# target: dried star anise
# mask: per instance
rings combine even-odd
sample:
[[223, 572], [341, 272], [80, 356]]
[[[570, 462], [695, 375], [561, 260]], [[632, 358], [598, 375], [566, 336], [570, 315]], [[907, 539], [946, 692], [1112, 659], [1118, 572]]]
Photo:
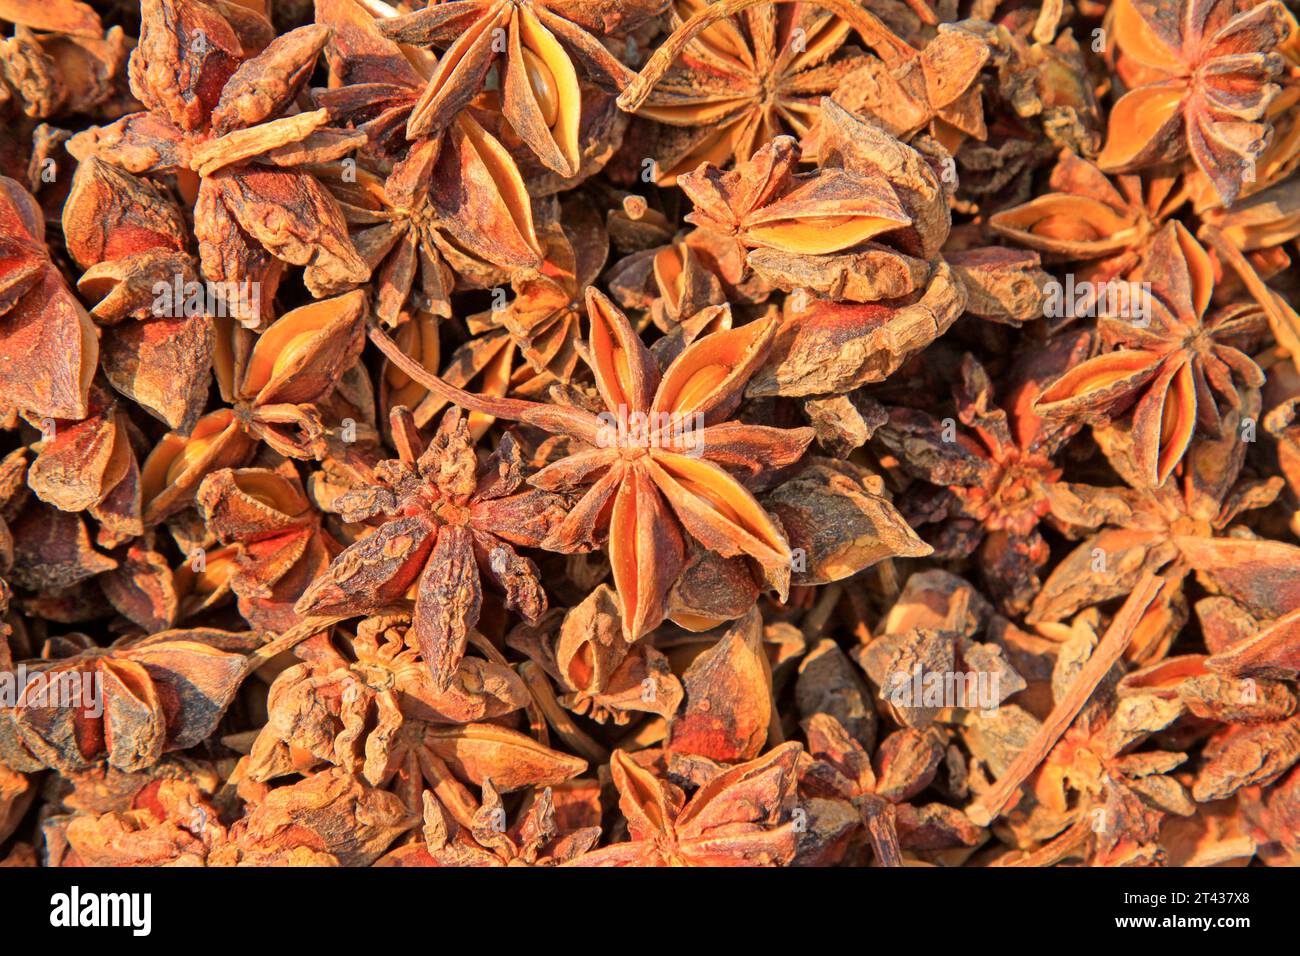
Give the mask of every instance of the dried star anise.
[[555, 530], [564, 514], [560, 497], [536, 488], [521, 490], [525, 477], [517, 447], [506, 438], [485, 463], [478, 460], [465, 418], [455, 409], [448, 412], [426, 448], [407, 412], [397, 411], [394, 432], [402, 457], [375, 466], [372, 485], [341, 496], [335, 504], [347, 521], [356, 522], [384, 516], [378, 527], [339, 554], [295, 606], [299, 614], [342, 612], [353, 614], [373, 613], [402, 601], [414, 590], [412, 629], [438, 688], [446, 690], [455, 676], [483, 600], [481, 577], [485, 574], [505, 592], [506, 605], [534, 622], [547, 608], [535, 565], [514, 547], [536, 547]]
[[[0, 866], [618, 867], [1300, 866], [1300, 40], [1294, 5], [1278, 0], [196, 0], [0, 0]], [[389, 892], [366, 912], [369, 935], [403, 927], [403, 909]]]
[[1118, 416], [1131, 407], [1134, 450], [1143, 480], [1153, 485], [1163, 484], [1183, 458], [1198, 427], [1214, 438], [1222, 433], [1221, 401], [1233, 409], [1241, 405], [1240, 389], [1261, 386], [1264, 374], [1241, 346], [1247, 346], [1263, 332], [1264, 316], [1254, 305], [1228, 305], [1209, 314], [1214, 287], [1212, 266], [1204, 249], [1179, 223], [1171, 223], [1152, 241], [1144, 264], [1130, 277], [1144, 284], [1140, 292], [1146, 308], [1123, 307], [1101, 318], [1098, 325], [1103, 342], [1112, 349], [1071, 369], [1041, 394], [1034, 405], [1040, 415], [1081, 419]]
[[771, 584], [783, 595], [788, 585], [791, 557], [783, 533], [728, 467], [749, 478], [797, 459], [812, 437], [810, 429], [787, 430], [728, 421], [750, 376], [766, 356], [775, 328], [769, 321], [715, 333], [697, 340], [662, 371], [624, 316], [605, 296], [589, 289], [586, 308], [592, 326], [586, 352], [606, 411], [600, 415], [577, 408], [557, 408], [521, 401], [482, 398], [457, 389], [405, 362], [378, 333], [375, 337], [391, 361], [434, 392], [469, 409], [516, 420], [569, 437], [589, 446], [549, 466], [529, 480], [540, 489], [563, 492], [586, 491], [544, 543], [564, 551], [593, 546], [605, 533], [627, 641], [632, 642], [664, 620], [665, 598], [685, 560], [685, 534], [723, 556], [747, 555], [757, 561]]

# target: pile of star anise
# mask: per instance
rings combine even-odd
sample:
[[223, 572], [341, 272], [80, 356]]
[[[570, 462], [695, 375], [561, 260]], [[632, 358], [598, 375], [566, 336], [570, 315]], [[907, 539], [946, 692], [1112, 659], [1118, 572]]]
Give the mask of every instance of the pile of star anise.
[[1300, 25], [1283, 0], [140, 0], [0, 0], [0, 865], [1300, 865], [1300, 281]]

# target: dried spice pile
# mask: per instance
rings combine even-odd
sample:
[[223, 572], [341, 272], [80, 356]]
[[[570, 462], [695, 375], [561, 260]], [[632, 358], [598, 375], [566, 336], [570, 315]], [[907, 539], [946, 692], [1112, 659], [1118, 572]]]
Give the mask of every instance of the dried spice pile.
[[1180, 865], [1300, 863], [1300, 283], [1300, 27], [1281, 0], [819, 0], [459, 0], [425, 3], [375, 0], [0, 0], [0, 859], [8, 865]]

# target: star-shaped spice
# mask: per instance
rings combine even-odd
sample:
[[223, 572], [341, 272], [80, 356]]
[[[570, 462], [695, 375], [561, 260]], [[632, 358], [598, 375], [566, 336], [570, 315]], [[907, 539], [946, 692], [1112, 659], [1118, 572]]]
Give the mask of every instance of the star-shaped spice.
[[448, 125], [484, 88], [494, 71], [501, 96], [501, 112], [515, 134], [547, 167], [566, 177], [578, 174], [582, 159], [579, 129], [583, 106], [579, 74], [614, 92], [630, 79], [630, 71], [605, 47], [600, 38], [640, 26], [662, 6], [661, 0], [642, 0], [614, 5], [595, 0], [455, 0], [428, 4], [422, 11], [378, 21], [384, 35], [399, 43], [442, 48], [442, 54], [407, 122], [407, 138], [417, 139]]
[[1123, 174], [1110, 179], [1093, 164], [1068, 151], [1062, 151], [1049, 179], [1050, 191], [1016, 207], [999, 211], [989, 217], [989, 226], [996, 232], [1053, 259], [1084, 264], [1075, 278], [1102, 281], [1124, 275], [1137, 266], [1159, 228], [1187, 199], [1186, 190], [1177, 176], [1157, 170], [1145, 175]]
[[612, 776], [619, 793], [619, 807], [627, 823], [630, 840], [587, 853], [571, 865], [590, 866], [749, 866], [786, 864], [794, 856], [796, 834], [791, 815], [795, 799], [795, 764], [803, 750], [798, 743], [785, 743], [757, 759], [728, 768], [698, 789], [688, 802], [681, 788], [654, 775], [620, 749], [609, 758]]
[[1278, 0], [1245, 6], [1232, 0], [1118, 0], [1114, 7], [1112, 31], [1120, 54], [1116, 68], [1129, 88], [1110, 112], [1107, 143], [1097, 162], [1104, 171], [1129, 171], [1189, 155], [1213, 184], [1224, 204], [1233, 202], [1244, 186], [1256, 180], [1255, 164], [1268, 144], [1271, 131], [1266, 109], [1279, 90], [1276, 81], [1285, 64], [1278, 50], [1295, 23]]
[[[1157, 659], [1164, 654], [1188, 615], [1182, 585], [1194, 565], [1187, 556], [1196, 542], [1228, 536], [1242, 513], [1271, 504], [1282, 487], [1282, 479], [1251, 480], [1240, 477], [1248, 445], [1237, 435], [1241, 420], [1235, 411], [1225, 418], [1225, 435], [1219, 439], [1200, 438], [1190, 447], [1181, 479], [1153, 489], [1142, 482], [1130, 436], [1119, 429], [1097, 433], [1110, 465], [1134, 487], [1100, 487], [1082, 483], [1058, 482], [1046, 489], [1052, 515], [1070, 534], [1084, 540], [1057, 565], [1034, 600], [1026, 619], [1030, 622], [1059, 621], [1080, 610], [1128, 593], [1144, 571], [1159, 571], [1164, 582], [1145, 626], [1134, 639], [1131, 656], [1139, 660]], [[1255, 540], [1243, 548], [1238, 560], [1253, 562], [1252, 547], [1261, 559], [1267, 555], [1266, 542]], [[1242, 411], [1248, 416], [1257, 405], [1247, 404]]]
[[1241, 406], [1241, 389], [1261, 386], [1265, 376], [1246, 350], [1268, 329], [1263, 312], [1253, 305], [1231, 305], [1209, 312], [1214, 288], [1214, 270], [1206, 251], [1179, 222], [1170, 222], [1151, 243], [1144, 265], [1130, 276], [1129, 302], [1098, 320], [1102, 341], [1114, 349], [1072, 368], [1040, 395], [1033, 408], [1043, 417], [1094, 420], [1123, 414], [1131, 405], [1134, 449], [1142, 480], [1154, 486], [1163, 484], [1187, 452], [1198, 427], [1212, 438], [1223, 433], [1221, 401], [1233, 409]]
[[502, 791], [560, 783], [584, 771], [586, 762], [500, 724], [532, 702], [527, 686], [487, 640], [475, 635], [474, 646], [488, 656], [465, 655], [449, 687], [438, 689], [418, 649], [407, 615], [390, 615], [360, 620], [353, 635], [341, 630], [332, 637], [317, 636], [302, 645], [298, 654], [306, 659], [278, 674], [268, 693], [268, 722], [252, 743], [247, 772], [251, 780], [262, 782], [333, 765], [397, 794], [415, 812], [423, 787], [431, 787], [445, 805], [458, 808], [470, 801], [463, 784], [491, 778]]
[[439, 866], [452, 867], [553, 866], [578, 858], [595, 844], [600, 834], [599, 791], [594, 787], [568, 791], [557, 792], [548, 786], [530, 800], [511, 826], [499, 793], [489, 779], [483, 783], [481, 806], [469, 799], [472, 813], [466, 820], [447, 821], [447, 812], [430, 791], [423, 794], [423, 843], [411, 843], [394, 850], [378, 862], [382, 866]]
[[372, 486], [344, 495], [335, 502], [346, 520], [354, 522], [384, 516], [382, 525], [343, 551], [295, 606], [299, 614], [343, 613], [367, 614], [401, 603], [415, 585], [413, 631], [440, 690], [450, 686], [480, 612], [483, 596], [481, 578], [485, 574], [505, 592], [507, 605], [534, 622], [546, 610], [546, 598], [533, 563], [516, 552], [513, 546], [538, 547], [558, 525], [564, 513], [559, 496], [537, 489], [519, 490], [524, 480], [519, 450], [511, 438], [504, 438], [491, 458], [480, 464], [465, 419], [457, 409], [449, 411], [426, 449], [404, 409], [395, 416], [394, 430], [400, 456], [375, 467]]
[[260, 282], [263, 304], [269, 306], [284, 263], [305, 266], [305, 283], [317, 294], [331, 294], [369, 277], [369, 269], [348, 240], [342, 214], [331, 196], [303, 167], [341, 158], [365, 142], [363, 135], [331, 128], [327, 111], [295, 112], [295, 101], [310, 75], [330, 32], [324, 25], [308, 25], [266, 42], [266, 36], [252, 36], [248, 18], [227, 19], [216, 8], [194, 0], [144, 0], [141, 7], [141, 37], [130, 61], [131, 90], [147, 109], [74, 136], [67, 148], [80, 160], [93, 155], [133, 173], [175, 173], [184, 193], [194, 200], [203, 273], [212, 282]]
[[891, 409], [890, 420], [876, 432], [875, 438], [899, 458], [903, 470], [936, 486], [935, 495], [906, 497], [914, 509], [914, 521], [943, 520], [939, 548], [942, 553], [965, 556], [976, 552], [990, 590], [1008, 612], [1023, 612], [1039, 587], [1037, 572], [1047, 563], [1050, 548], [1037, 527], [1050, 508], [1045, 489], [1062, 475], [1052, 456], [1076, 430], [1043, 421], [1030, 408], [1045, 384], [1087, 352], [1087, 334], [1060, 336], [1050, 346], [1030, 353], [1012, 373], [1010, 389], [998, 397], [986, 370], [968, 353], [961, 363], [962, 382], [955, 390], [958, 419], [974, 433], [959, 432], [925, 411], [902, 407]]
[[[637, 114], [681, 130], [661, 135], [657, 148], [657, 184], [673, 186], [679, 175], [693, 171], [702, 161], [721, 166], [747, 161], [759, 147], [780, 134], [805, 135], [817, 112], [819, 99], [836, 88], [842, 77], [867, 57], [863, 52], [846, 44], [853, 32], [849, 22], [813, 4], [765, 4], [712, 23], [684, 45], [678, 61], [656, 84]], [[673, 26], [680, 29], [684, 20], [709, 5], [698, 0], [680, 0], [672, 5]], [[667, 43], [679, 43], [674, 36]]]
[[374, 16], [354, 0], [324, 0], [317, 4], [318, 20], [334, 30], [325, 54], [330, 66], [331, 87], [312, 90], [313, 99], [336, 119], [366, 133], [372, 150], [393, 163], [386, 177], [379, 167], [332, 164], [323, 180], [340, 204], [357, 247], [378, 281], [376, 312], [382, 321], [395, 326], [406, 302], [445, 317], [451, 314], [449, 296], [459, 280], [481, 288], [504, 282], [515, 271], [539, 265], [541, 248], [535, 235], [529, 194], [519, 170], [504, 146], [467, 112], [409, 143], [399, 131], [417, 105], [430, 65], [404, 54], [404, 49], [383, 35]]
[[662, 370], [623, 314], [603, 294], [589, 288], [586, 303], [591, 326], [586, 352], [605, 410], [599, 416], [586, 410], [505, 399], [487, 399], [453, 387], [409, 362], [377, 328], [371, 336], [388, 358], [432, 391], [467, 408], [523, 422], [589, 445], [544, 469], [530, 480], [540, 489], [583, 493], [579, 501], [544, 544], [560, 551], [592, 546], [605, 530], [627, 641], [634, 641], [664, 620], [666, 595], [683, 567], [686, 534], [722, 556], [746, 555], [756, 560], [782, 595], [788, 586], [791, 552], [781, 529], [727, 466], [749, 477], [797, 461], [812, 438], [812, 429], [783, 429], [728, 421], [748, 380], [765, 358], [776, 328], [769, 320], [700, 337]]
[[222, 467], [236, 467], [247, 462], [261, 442], [282, 455], [299, 459], [320, 458], [325, 454], [327, 426], [324, 406], [363, 348], [364, 293], [359, 290], [330, 299], [316, 301], [285, 314], [259, 336], [230, 320], [220, 323], [213, 368], [223, 395], [235, 407], [219, 409], [202, 417], [188, 434], [173, 431], [162, 438], [140, 467], [145, 525], [155, 524], [185, 507], [206, 475]]

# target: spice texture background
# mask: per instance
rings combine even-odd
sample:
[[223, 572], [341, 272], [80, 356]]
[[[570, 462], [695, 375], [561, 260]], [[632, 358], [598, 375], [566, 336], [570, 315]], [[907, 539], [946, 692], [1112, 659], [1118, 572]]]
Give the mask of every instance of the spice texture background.
[[0, 866], [1288, 866], [1300, 863], [1300, 185], [1300, 25], [1283, 0], [714, 0], [0, 0]]

